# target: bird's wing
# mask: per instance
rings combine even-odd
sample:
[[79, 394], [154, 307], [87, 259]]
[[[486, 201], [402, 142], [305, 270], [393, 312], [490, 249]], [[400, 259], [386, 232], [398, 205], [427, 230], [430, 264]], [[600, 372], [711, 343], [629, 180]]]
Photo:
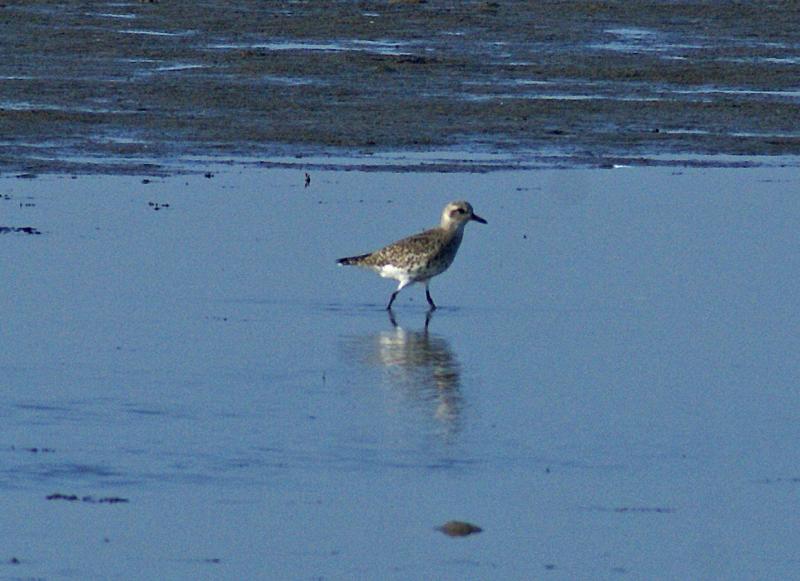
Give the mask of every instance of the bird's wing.
[[439, 238], [437, 229], [431, 229], [405, 238], [388, 245], [372, 254], [376, 261], [387, 262], [395, 266], [401, 267], [409, 267], [415, 260], [415, 256], [430, 254], [432, 249], [442, 244]]

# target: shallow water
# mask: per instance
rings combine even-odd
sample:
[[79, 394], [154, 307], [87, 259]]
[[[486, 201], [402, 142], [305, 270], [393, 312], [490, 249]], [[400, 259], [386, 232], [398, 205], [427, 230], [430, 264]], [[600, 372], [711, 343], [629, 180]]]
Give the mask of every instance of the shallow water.
[[[443, 174], [312, 170], [310, 188], [303, 188], [303, 171], [252, 166], [215, 166], [211, 178], [49, 177], [0, 181], [2, 226], [36, 228], [41, 234], [0, 234], [3, 271], [0, 373], [5, 404], [0, 411], [0, 579], [380, 578], [790, 578], [796, 568], [798, 465], [798, 383], [797, 224], [800, 213], [797, 168], [638, 168]], [[412, 286], [398, 297], [395, 328], [383, 308], [394, 285], [369, 273], [336, 267], [335, 258], [364, 251], [435, 223], [444, 202], [467, 197], [489, 225], [470, 224], [454, 267], [431, 285], [439, 305], [425, 332], [425, 292]], [[471, 521], [485, 531], [459, 540], [433, 529], [453, 519]]]

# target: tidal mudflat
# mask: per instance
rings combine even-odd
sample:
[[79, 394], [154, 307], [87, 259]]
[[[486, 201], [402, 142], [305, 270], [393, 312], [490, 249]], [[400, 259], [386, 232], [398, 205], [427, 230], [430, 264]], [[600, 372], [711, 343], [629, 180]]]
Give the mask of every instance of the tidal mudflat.
[[[0, 180], [0, 251], [3, 271], [0, 436], [0, 579], [280, 579], [789, 578], [795, 573], [800, 476], [798, 367], [797, 226], [800, 216], [796, 159], [771, 158], [752, 168], [658, 167], [434, 173], [361, 168], [340, 172], [313, 166], [307, 188], [303, 169], [210, 164], [208, 177], [51, 176]], [[382, 307], [393, 283], [336, 267], [335, 260], [435, 224], [445, 201], [465, 198], [490, 224], [467, 232], [454, 266], [432, 284], [439, 307], [425, 330], [426, 304], [422, 288], [408, 289], [397, 298], [394, 327]], [[436, 529], [451, 521], [481, 528], [481, 533], [455, 538]]]
[[651, 153], [769, 155], [800, 155], [799, 12], [790, 2], [711, 2], [644, 0], [538, 0], [534, 2], [335, 0], [296, 1], [268, 0], [181, 2], [61, 2], [30, 0], [0, 5], [0, 170], [27, 173], [108, 172], [145, 174], [168, 171], [169, 160], [189, 155], [234, 156], [292, 155], [334, 150], [342, 152], [450, 148], [557, 156], [568, 164], [601, 165], [617, 155], [647, 156]]

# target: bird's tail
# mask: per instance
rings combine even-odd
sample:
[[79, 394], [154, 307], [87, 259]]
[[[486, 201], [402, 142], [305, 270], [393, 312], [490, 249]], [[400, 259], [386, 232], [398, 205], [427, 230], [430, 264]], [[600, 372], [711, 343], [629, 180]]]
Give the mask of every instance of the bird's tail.
[[370, 253], [366, 254], [338, 259], [337, 262], [340, 265], [360, 265], [361, 261], [370, 255]]

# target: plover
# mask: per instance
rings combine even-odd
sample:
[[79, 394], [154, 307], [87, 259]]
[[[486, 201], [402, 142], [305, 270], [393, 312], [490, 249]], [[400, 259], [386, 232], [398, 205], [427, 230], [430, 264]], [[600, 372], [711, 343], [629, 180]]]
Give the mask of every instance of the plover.
[[471, 205], [465, 201], [450, 202], [444, 209], [439, 226], [400, 240], [371, 253], [338, 259], [339, 265], [354, 265], [371, 269], [381, 276], [399, 281], [398, 287], [392, 294], [386, 309], [390, 310], [399, 292], [408, 285], [415, 283], [425, 283], [426, 298], [432, 310], [437, 309], [429, 290], [430, 279], [446, 270], [453, 262], [462, 240], [464, 228], [467, 222], [475, 221], [486, 225], [487, 221], [475, 214]]

